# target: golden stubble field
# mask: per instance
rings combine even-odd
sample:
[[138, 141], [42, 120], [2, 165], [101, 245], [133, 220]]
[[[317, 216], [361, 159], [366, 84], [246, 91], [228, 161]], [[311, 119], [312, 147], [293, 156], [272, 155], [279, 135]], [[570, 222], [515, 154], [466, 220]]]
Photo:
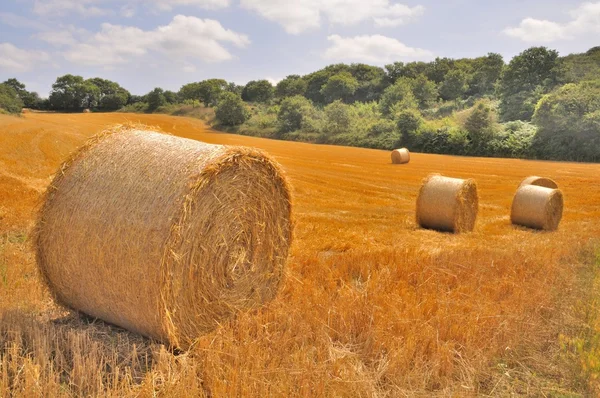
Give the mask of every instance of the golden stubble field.
[[[380, 397], [446, 395], [544, 395], [550, 392], [585, 391], [587, 382], [577, 377], [577, 360], [569, 357], [564, 341], [582, 328], [577, 312], [585, 307], [581, 271], [592, 247], [600, 242], [600, 165], [412, 154], [409, 165], [392, 165], [387, 151], [281, 142], [208, 131], [202, 121], [161, 115], [28, 113], [21, 118], [0, 115], [0, 396], [67, 396], [90, 395], [123, 396], [347, 396]], [[41, 196], [59, 164], [89, 137], [111, 124], [128, 121], [157, 126], [168, 133], [211, 143], [254, 146], [266, 150], [282, 164], [293, 186], [295, 234], [284, 285], [277, 299], [261, 310], [241, 315], [201, 339], [191, 352], [179, 353], [125, 331], [56, 307], [38, 278], [29, 238]], [[456, 235], [419, 229], [415, 223], [415, 201], [422, 179], [432, 172], [477, 180], [480, 202], [478, 221], [474, 233]], [[520, 181], [529, 174], [553, 177], [564, 192], [566, 208], [558, 232], [542, 233], [510, 226], [509, 211], [513, 195]]]

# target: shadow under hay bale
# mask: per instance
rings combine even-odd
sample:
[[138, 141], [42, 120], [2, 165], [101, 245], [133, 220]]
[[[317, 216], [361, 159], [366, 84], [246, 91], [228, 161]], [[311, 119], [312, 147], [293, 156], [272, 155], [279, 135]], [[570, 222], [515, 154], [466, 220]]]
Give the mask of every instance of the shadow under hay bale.
[[418, 194], [416, 210], [417, 223], [422, 227], [442, 231], [459, 233], [473, 231], [478, 211], [478, 196], [476, 182], [471, 179], [466, 180], [446, 177], [436, 174], [432, 174], [425, 179]]
[[392, 151], [391, 155], [391, 159], [393, 164], [404, 164], [409, 163], [410, 159], [410, 154], [407, 148], [400, 148], [400, 149], [396, 149]]
[[526, 185], [519, 188], [514, 197], [511, 209], [511, 220], [512, 224], [518, 225], [535, 229], [550, 231], [556, 230], [562, 217], [563, 207], [563, 196], [561, 190], [533, 185]]
[[557, 189], [558, 187], [557, 183], [553, 180], [549, 178], [536, 176], [531, 176], [526, 178], [520, 183], [519, 188], [523, 186], [529, 185], [540, 186], [553, 189]]
[[133, 128], [115, 127], [91, 140], [62, 165], [50, 187], [38, 220], [36, 241], [38, 268], [58, 302], [66, 306], [114, 324], [184, 349], [190, 346], [196, 338], [210, 331], [240, 310], [255, 308], [272, 299], [278, 291], [291, 241], [291, 204], [288, 183], [278, 164], [260, 150], [214, 145]]

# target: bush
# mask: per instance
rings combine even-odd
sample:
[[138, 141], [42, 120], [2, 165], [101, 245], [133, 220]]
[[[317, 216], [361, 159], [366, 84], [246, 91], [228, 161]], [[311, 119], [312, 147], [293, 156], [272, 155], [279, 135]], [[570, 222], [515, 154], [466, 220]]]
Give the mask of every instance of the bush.
[[387, 117], [393, 117], [394, 114], [404, 109], [417, 108], [417, 102], [412, 92], [412, 88], [410, 80], [403, 78], [397, 80], [395, 84], [387, 88], [382, 95], [379, 105], [380, 110], [383, 115]]
[[325, 131], [330, 135], [349, 132], [353, 120], [352, 111], [352, 107], [338, 100], [324, 107], [326, 122]]
[[396, 123], [398, 128], [404, 137], [410, 135], [408, 134], [413, 134], [419, 129], [423, 122], [423, 118], [417, 110], [409, 109], [401, 111], [398, 115]]
[[536, 106], [533, 120], [538, 129], [534, 142], [537, 156], [545, 158], [584, 161], [600, 161], [600, 80], [573, 84], [567, 84], [556, 91], [543, 97]]
[[130, 113], [147, 113], [148, 111], [148, 103], [144, 102], [136, 102], [125, 106], [118, 110], [119, 112]]
[[279, 111], [277, 115], [277, 120], [280, 133], [288, 133], [294, 131], [299, 130], [303, 127], [309, 127], [310, 123], [307, 119], [314, 118], [315, 112], [315, 108], [309, 100], [302, 96], [295, 96], [286, 98], [281, 102]]
[[257, 81], [251, 81], [247, 83], [242, 92], [242, 100], [250, 102], [267, 102], [273, 97], [274, 93], [274, 89], [272, 85], [269, 81], [265, 80], [259, 80]]
[[531, 156], [532, 143], [537, 130], [535, 126], [529, 122], [517, 121], [513, 121], [504, 124], [502, 130], [495, 135], [488, 143], [486, 152], [490, 156], [502, 157], [525, 158]]
[[0, 84], [0, 108], [9, 113], [13, 114], [17, 114], [21, 113], [23, 106], [23, 102], [18, 96], [17, 92], [11, 87], [5, 84]]
[[485, 148], [487, 144], [494, 136], [494, 115], [490, 103], [487, 101], [478, 101], [466, 119], [464, 125], [465, 130], [469, 133], [469, 139], [471, 142], [473, 154], [483, 154], [486, 152]]
[[224, 126], [235, 126], [240, 125], [249, 119], [249, 114], [243, 101], [240, 96], [231, 92], [223, 92], [218, 100], [218, 106], [215, 112], [216, 119]]

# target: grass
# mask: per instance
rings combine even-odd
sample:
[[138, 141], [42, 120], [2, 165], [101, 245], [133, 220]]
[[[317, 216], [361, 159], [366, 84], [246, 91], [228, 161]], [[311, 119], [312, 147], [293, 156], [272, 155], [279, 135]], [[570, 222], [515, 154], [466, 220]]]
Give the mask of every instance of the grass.
[[[10, 173], [11, 178], [0, 177], [0, 208], [8, 209], [0, 225], [0, 263], [5, 264], [6, 284], [0, 284], [0, 396], [97, 396], [361, 396], [370, 397], [423, 396], [583, 396], [596, 394], [600, 348], [598, 310], [598, 237], [600, 233], [599, 193], [600, 171], [599, 165], [438, 156], [413, 153], [409, 165], [391, 166], [389, 152], [276, 141], [211, 132], [199, 120], [166, 116], [116, 113], [83, 115], [29, 114], [17, 125], [0, 117], [0, 173]], [[29, 232], [34, 218], [35, 196], [23, 202], [23, 191], [33, 196], [68, 154], [88, 136], [110, 124], [124, 121], [143, 122], [174, 134], [211, 143], [256, 146], [266, 150], [282, 163], [294, 188], [295, 239], [288, 264], [287, 278], [277, 299], [260, 310], [240, 315], [199, 340], [193, 351], [174, 354], [160, 344], [56, 307], [37, 277], [32, 249], [22, 237]], [[477, 179], [481, 207], [475, 232], [457, 235], [418, 229], [414, 221], [414, 204], [423, 177], [436, 170], [455, 177]], [[554, 178], [564, 191], [566, 202], [564, 218], [557, 232], [547, 233], [512, 227], [507, 217], [513, 193], [523, 176], [540, 175]]]

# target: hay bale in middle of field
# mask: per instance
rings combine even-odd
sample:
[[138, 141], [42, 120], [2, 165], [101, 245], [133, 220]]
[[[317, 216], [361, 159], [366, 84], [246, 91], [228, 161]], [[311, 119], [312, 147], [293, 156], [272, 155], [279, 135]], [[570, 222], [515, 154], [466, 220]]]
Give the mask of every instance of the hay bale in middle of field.
[[410, 154], [407, 148], [400, 148], [400, 149], [396, 149], [392, 151], [391, 155], [391, 159], [393, 164], [404, 164], [409, 163], [410, 159]]
[[446, 177], [436, 174], [432, 174], [425, 179], [418, 196], [416, 212], [417, 222], [421, 227], [457, 233], [473, 231], [478, 211], [478, 200], [477, 187], [475, 181], [471, 179], [466, 180]]
[[520, 183], [519, 188], [523, 186], [529, 185], [540, 186], [553, 189], [557, 189], [558, 187], [557, 183], [553, 180], [549, 178], [536, 176], [531, 176], [526, 178]]
[[514, 197], [511, 209], [511, 223], [535, 229], [551, 231], [556, 230], [562, 217], [563, 207], [563, 196], [561, 190], [533, 185], [526, 185], [519, 188]]

